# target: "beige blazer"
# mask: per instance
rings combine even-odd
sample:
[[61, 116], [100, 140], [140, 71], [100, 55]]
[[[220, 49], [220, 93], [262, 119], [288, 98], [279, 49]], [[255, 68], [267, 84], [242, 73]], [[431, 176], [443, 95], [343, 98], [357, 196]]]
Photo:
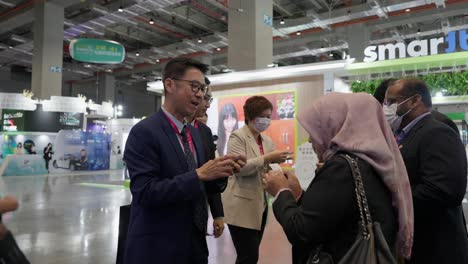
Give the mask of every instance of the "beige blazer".
[[[247, 156], [247, 164], [242, 168], [240, 172], [234, 175], [229, 178], [227, 187], [222, 196], [225, 217], [224, 218], [226, 223], [237, 226], [246, 228], [259, 230], [261, 229], [262, 215], [265, 209], [264, 190], [262, 179], [264, 171], [264, 159], [260, 152], [257, 141], [252, 134], [247, 125], [231, 134], [229, 139], [227, 153], [230, 154], [242, 154]], [[273, 151], [275, 147], [271, 139], [267, 136], [261, 135], [263, 143], [264, 153], [268, 153]]]

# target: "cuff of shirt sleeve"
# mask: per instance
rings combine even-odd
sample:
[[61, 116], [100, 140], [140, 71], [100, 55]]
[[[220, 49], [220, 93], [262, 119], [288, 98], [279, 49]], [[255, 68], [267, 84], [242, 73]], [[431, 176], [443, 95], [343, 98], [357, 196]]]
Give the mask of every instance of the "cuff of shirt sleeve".
[[275, 196], [275, 199], [277, 199], [281, 192], [286, 191], [288, 191], [292, 192], [290, 188], [283, 188], [279, 190]]

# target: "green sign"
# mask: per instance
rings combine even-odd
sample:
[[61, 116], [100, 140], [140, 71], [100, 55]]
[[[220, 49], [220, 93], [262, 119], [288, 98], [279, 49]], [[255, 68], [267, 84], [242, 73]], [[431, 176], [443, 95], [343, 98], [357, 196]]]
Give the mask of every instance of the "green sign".
[[123, 45], [114, 41], [94, 39], [75, 39], [70, 42], [69, 48], [69, 52], [72, 58], [79, 61], [91, 63], [110, 64], [117, 64], [123, 62], [125, 55], [125, 49]]

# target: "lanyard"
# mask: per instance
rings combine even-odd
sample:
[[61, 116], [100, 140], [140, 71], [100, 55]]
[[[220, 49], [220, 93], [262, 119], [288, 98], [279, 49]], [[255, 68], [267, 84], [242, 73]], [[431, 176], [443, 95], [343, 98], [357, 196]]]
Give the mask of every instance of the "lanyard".
[[193, 124], [194, 128], [198, 129], [199, 127], [199, 125], [198, 120], [195, 119], [193, 123], [195, 124]]
[[[187, 140], [189, 144], [190, 150], [195, 157], [195, 148], [193, 142], [193, 140], [190, 129], [187, 127], [185, 131], [186, 131], [187, 136]], [[175, 132], [179, 137], [182, 142], [183, 142], [183, 138], [174, 122], [166, 115], [167, 118], [173, 128]]]
[[261, 155], [264, 155], [264, 150], [261, 137], [260, 135], [257, 140], [257, 144], [258, 144]]

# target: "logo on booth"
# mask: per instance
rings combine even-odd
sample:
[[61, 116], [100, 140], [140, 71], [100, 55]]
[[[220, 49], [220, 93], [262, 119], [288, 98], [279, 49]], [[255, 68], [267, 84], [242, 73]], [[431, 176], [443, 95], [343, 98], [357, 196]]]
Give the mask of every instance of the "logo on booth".
[[456, 51], [459, 46], [463, 51], [468, 51], [468, 34], [466, 30], [462, 30], [458, 31], [449, 32], [445, 38], [444, 37], [421, 40], [414, 40], [407, 44], [403, 42], [399, 42], [394, 44], [390, 44], [374, 46], [369, 46], [365, 48], [364, 53], [365, 55], [364, 62], [372, 62], [378, 60], [380, 61], [410, 57], [417, 57], [431, 55], [435, 55], [439, 53], [439, 45], [443, 44], [447, 46], [444, 51], [446, 53], [451, 53]]

